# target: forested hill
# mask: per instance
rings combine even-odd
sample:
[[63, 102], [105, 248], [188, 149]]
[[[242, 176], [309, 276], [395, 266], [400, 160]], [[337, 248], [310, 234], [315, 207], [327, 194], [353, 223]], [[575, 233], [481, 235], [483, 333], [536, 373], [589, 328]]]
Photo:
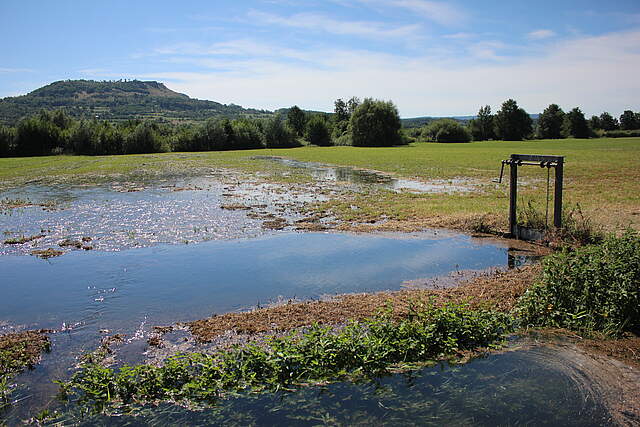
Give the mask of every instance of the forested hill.
[[223, 117], [235, 118], [241, 116], [259, 117], [271, 115], [268, 111], [243, 108], [233, 104], [227, 105], [212, 101], [193, 99], [186, 95], [170, 90], [162, 83], [151, 81], [127, 80], [111, 81], [68, 80], [55, 82], [35, 90], [27, 95], [0, 99], [0, 123], [14, 125], [20, 118], [34, 114], [43, 109], [49, 110], [63, 108], [66, 113], [76, 118], [98, 118], [102, 120], [117, 121], [138, 118], [164, 119], [171, 121], [201, 121], [211, 117]]

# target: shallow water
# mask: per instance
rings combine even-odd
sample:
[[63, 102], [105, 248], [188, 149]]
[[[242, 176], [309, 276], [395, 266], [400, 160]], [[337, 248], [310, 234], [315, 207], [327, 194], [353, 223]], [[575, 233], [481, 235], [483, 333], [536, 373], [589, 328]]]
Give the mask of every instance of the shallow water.
[[[128, 361], [141, 361], [152, 326], [199, 319], [218, 313], [242, 310], [280, 300], [321, 298], [332, 294], [400, 289], [407, 282], [419, 282], [458, 271], [513, 266], [528, 260], [521, 255], [513, 257], [506, 246], [454, 233], [434, 232], [402, 234], [302, 233], [266, 230], [251, 213], [276, 214], [295, 220], [299, 206], [322, 197], [313, 185], [293, 194], [271, 185], [242, 182], [231, 184], [209, 179], [141, 186], [126, 183], [116, 186], [76, 187], [30, 186], [0, 194], [2, 198], [27, 198], [35, 204], [54, 201], [53, 211], [37, 206], [6, 210], [0, 218], [0, 226], [8, 237], [43, 233], [47, 236], [25, 245], [3, 245], [0, 254], [0, 333], [28, 329], [51, 328], [52, 349], [35, 369], [19, 375], [13, 396], [18, 402], [0, 414], [0, 419], [12, 425], [48, 406], [56, 408], [52, 402], [58, 387], [50, 381], [68, 378], [81, 355], [96, 348], [105, 334], [125, 333], [128, 347], [139, 354]], [[224, 401], [213, 410], [197, 413], [166, 405], [156, 409], [143, 408], [146, 417], [133, 419], [129, 417], [78, 419], [71, 409], [65, 421], [91, 424], [208, 423], [307, 424], [322, 422], [344, 424], [370, 424], [376, 420], [388, 424], [481, 424], [526, 422], [527, 418], [585, 425], [603, 416], [598, 406], [585, 410], [584, 403], [593, 400], [555, 368], [546, 368], [540, 359], [535, 364], [525, 351], [491, 357], [463, 367], [421, 370], [410, 378], [396, 375], [372, 384], [339, 384], [287, 393], [240, 396]], [[70, 250], [62, 257], [44, 260], [28, 255], [33, 248], [56, 247], [60, 239], [91, 237], [92, 251]], [[252, 211], [223, 209], [225, 202], [253, 206]], [[537, 401], [527, 403], [517, 396], [535, 393]]]
[[490, 355], [459, 366], [451, 366], [445, 363], [415, 371], [360, 383], [339, 383], [301, 388], [293, 392], [244, 394], [220, 400], [216, 406], [198, 412], [166, 404], [155, 407], [132, 407], [135, 416], [121, 414], [117, 417], [95, 416], [84, 416], [71, 412], [62, 417], [66, 422], [86, 425], [99, 424], [130, 425], [166, 424], [199, 425], [257, 425], [261, 426], [294, 425], [463, 425], [489, 426], [502, 425], [529, 425], [598, 426], [612, 424], [609, 413], [601, 402], [600, 390], [591, 389], [581, 377], [580, 367], [571, 361], [572, 353], [550, 345]]
[[278, 157], [268, 156], [256, 156], [255, 159], [276, 162], [289, 167], [307, 170], [316, 180], [328, 182], [336, 182], [347, 183], [356, 185], [375, 186], [395, 191], [411, 191], [425, 193], [450, 193], [475, 191], [477, 184], [469, 179], [432, 180], [428, 182], [397, 178], [375, 171], [359, 169], [350, 167], [329, 165], [315, 162], [306, 162]]
[[[0, 193], [0, 200], [26, 200], [33, 206], [0, 210], [1, 241], [11, 238], [45, 235], [33, 241], [20, 245], [0, 245], [0, 255], [30, 253], [33, 249], [59, 248], [58, 243], [65, 239], [80, 241], [84, 236], [92, 239], [86, 244], [94, 249], [111, 251], [128, 248], [145, 247], [165, 243], [190, 243], [211, 240], [253, 237], [265, 234], [259, 215], [275, 215], [292, 220], [300, 218], [299, 209], [306, 203], [324, 199], [312, 187], [305, 191], [283, 193], [277, 185], [242, 182], [224, 184], [214, 178], [202, 178], [147, 186], [131, 183], [87, 187], [73, 186], [27, 186]], [[251, 210], [258, 216], [250, 217], [245, 211], [223, 208], [235, 205]]]

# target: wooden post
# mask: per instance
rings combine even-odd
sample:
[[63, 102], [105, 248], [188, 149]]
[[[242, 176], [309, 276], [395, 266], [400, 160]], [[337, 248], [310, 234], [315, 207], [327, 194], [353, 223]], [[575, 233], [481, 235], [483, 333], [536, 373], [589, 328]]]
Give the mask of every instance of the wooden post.
[[509, 221], [509, 227], [512, 238], [518, 238], [517, 227], [516, 209], [517, 199], [517, 164], [515, 160], [511, 159], [511, 162], [509, 163], [510, 169], [510, 198]]
[[555, 178], [554, 201], [554, 228], [562, 228], [562, 202], [563, 180], [563, 158], [559, 157], [557, 161], [557, 165], [555, 168]]

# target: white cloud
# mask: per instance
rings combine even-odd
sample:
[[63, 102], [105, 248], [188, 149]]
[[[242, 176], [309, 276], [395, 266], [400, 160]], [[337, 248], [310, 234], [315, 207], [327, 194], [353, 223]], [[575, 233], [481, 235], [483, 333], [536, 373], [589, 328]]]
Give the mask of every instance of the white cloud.
[[419, 0], [357, 0], [362, 3], [371, 4], [377, 4], [393, 8], [403, 8], [444, 26], [458, 26], [468, 21], [468, 15], [466, 11], [460, 8], [454, 6], [450, 3], [437, 1]]
[[553, 31], [548, 29], [539, 29], [528, 33], [527, 36], [530, 39], [536, 40], [540, 40], [555, 37], [556, 35], [557, 34]]
[[308, 30], [324, 32], [337, 35], [351, 35], [363, 37], [379, 39], [394, 38], [413, 38], [418, 37], [421, 29], [420, 25], [391, 26], [377, 22], [363, 21], [344, 21], [336, 20], [325, 15], [314, 13], [301, 13], [286, 17], [274, 14], [254, 10], [249, 12], [249, 18], [262, 24], [275, 25]]
[[[489, 104], [496, 108], [506, 99], [512, 97], [530, 113], [540, 112], [553, 101], [567, 110], [579, 105], [586, 114], [608, 111], [616, 112], [637, 104], [640, 94], [640, 82], [637, 78], [637, 71], [640, 67], [640, 30], [556, 42], [534, 56], [488, 62], [470, 55], [443, 59], [430, 56], [412, 57], [359, 50], [332, 49], [303, 51], [290, 50], [288, 55], [305, 57], [305, 62], [293, 62], [287, 57], [222, 58], [218, 57], [177, 57], [183, 61], [198, 61], [202, 67], [211, 67], [211, 71], [191, 72], [159, 72], [140, 77], [165, 80], [171, 88], [195, 97], [246, 106], [273, 109], [296, 104], [304, 108], [331, 110], [334, 99], [353, 96], [391, 99], [397, 104], [402, 116], [473, 114], [480, 105]], [[246, 46], [247, 51], [259, 48], [246, 41], [228, 43]], [[271, 46], [269, 52], [279, 52], [279, 46]]]

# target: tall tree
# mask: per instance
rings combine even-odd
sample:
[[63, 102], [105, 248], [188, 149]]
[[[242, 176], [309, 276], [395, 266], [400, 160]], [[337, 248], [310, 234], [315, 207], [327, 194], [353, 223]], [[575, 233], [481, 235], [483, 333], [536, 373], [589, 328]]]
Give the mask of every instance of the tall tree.
[[640, 128], [640, 124], [638, 119], [632, 110], [625, 110], [621, 116], [619, 121], [620, 123], [620, 129], [625, 130], [631, 130]]
[[589, 138], [589, 128], [585, 117], [579, 107], [576, 107], [566, 114], [564, 124], [564, 134], [567, 136], [572, 136], [575, 138]]
[[349, 119], [350, 115], [347, 108], [347, 104], [340, 98], [334, 102], [334, 106], [335, 118], [336, 122], [341, 122]]
[[306, 114], [296, 105], [292, 106], [287, 113], [287, 123], [291, 129], [295, 132], [297, 136], [302, 136], [304, 133], [307, 120]]
[[350, 124], [352, 135], [352, 142], [354, 146], [391, 146], [400, 144], [402, 140], [400, 133], [401, 124], [399, 114], [395, 105], [391, 101], [387, 102], [366, 98], [356, 109], [352, 115], [350, 120]]
[[501, 108], [496, 114], [494, 118], [494, 127], [497, 138], [504, 140], [521, 140], [532, 134], [532, 119], [526, 111], [518, 106], [516, 101], [510, 98], [502, 104]]
[[347, 112], [350, 117], [360, 104], [361, 102], [359, 98], [354, 96], [347, 101]]
[[471, 120], [469, 124], [472, 136], [474, 140], [478, 141], [492, 139], [495, 137], [494, 128], [494, 117], [491, 113], [491, 109], [489, 105], [480, 108], [477, 117]]
[[308, 120], [306, 128], [305, 136], [309, 143], [316, 145], [323, 146], [327, 146], [331, 145], [331, 139], [329, 129], [326, 122], [325, 117], [319, 114], [313, 116]]
[[619, 128], [619, 124], [617, 119], [613, 117], [610, 113], [606, 112], [604, 112], [600, 115], [599, 119], [600, 129], [607, 131], [615, 130]]
[[599, 116], [594, 115], [588, 120], [588, 124], [590, 128], [594, 130], [598, 129], [602, 129], [602, 124]]
[[542, 139], [558, 139], [563, 137], [562, 133], [565, 116], [565, 114], [557, 104], [550, 104], [538, 118], [538, 137]]

